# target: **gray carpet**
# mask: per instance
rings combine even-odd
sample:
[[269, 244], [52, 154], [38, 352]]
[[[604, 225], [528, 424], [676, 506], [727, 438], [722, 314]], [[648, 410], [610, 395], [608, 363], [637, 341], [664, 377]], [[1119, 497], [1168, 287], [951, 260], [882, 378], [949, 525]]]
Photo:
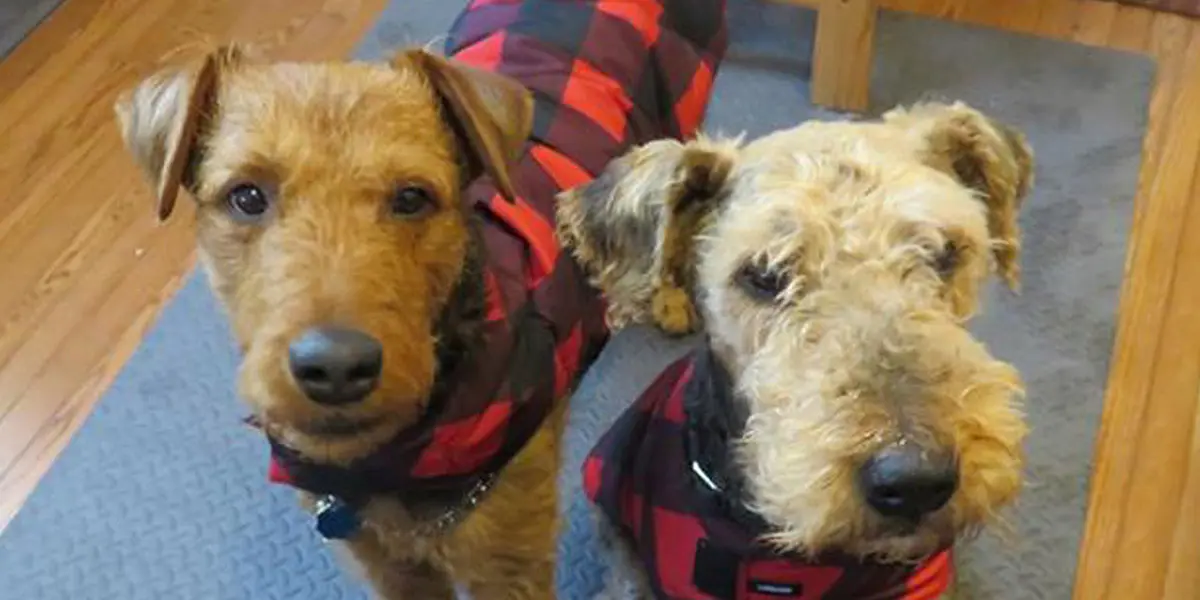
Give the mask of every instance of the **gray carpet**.
[[0, 0], [0, 60], [10, 52], [40, 23], [60, 4], [62, 0]]
[[[964, 99], [1026, 130], [1039, 155], [1039, 184], [1022, 217], [1025, 233], [1025, 293], [1020, 298], [993, 289], [976, 327], [998, 355], [1020, 366], [1030, 387], [1030, 489], [1013, 517], [1017, 535], [1009, 544], [986, 537], [962, 550], [961, 569], [971, 597], [996, 600], [1068, 598], [1083, 516], [1092, 445], [1100, 410], [1153, 68], [1144, 58], [885, 13], [881, 23], [873, 91], [877, 109], [930, 97]], [[175, 299], [22, 512], [0, 539], [0, 597], [53, 600], [364, 598], [361, 587], [341, 575], [286, 491], [264, 483], [266, 445], [238, 423], [243, 414], [231, 389], [237, 357], [217, 308], [202, 282], [194, 277]], [[808, 118], [838, 118], [808, 106], [804, 81], [812, 16], [802, 11], [733, 0], [734, 57], [722, 67], [710, 116], [710, 129], [758, 134]], [[641, 329], [619, 335], [574, 399], [564, 484], [568, 527], [563, 537], [562, 598], [581, 598], [599, 586], [605, 567], [579, 497], [577, 467], [591, 440], [684, 344], [663, 340]], [[376, 57], [389, 45], [427, 41], [444, 30], [462, 2], [397, 0], [361, 47], [359, 56]]]

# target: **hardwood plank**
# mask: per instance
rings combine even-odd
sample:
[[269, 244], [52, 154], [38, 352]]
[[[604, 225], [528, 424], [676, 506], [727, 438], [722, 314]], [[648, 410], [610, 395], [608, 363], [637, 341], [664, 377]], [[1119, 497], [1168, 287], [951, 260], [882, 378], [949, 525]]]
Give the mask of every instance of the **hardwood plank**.
[[0, 153], [0, 186], [12, 200], [0, 204], [0, 279], [0, 393], [0, 529], [9, 520], [140, 341], [141, 336], [192, 265], [191, 207], [185, 201], [171, 223], [161, 227], [154, 223], [148, 191], [122, 147], [111, 107], [116, 94], [153, 70], [166, 53], [199, 37], [251, 40], [268, 56], [298, 60], [345, 56], [384, 7], [386, 0], [259, 0], [245, 5], [215, 0], [69, 0], [0, 66], [0, 130], [7, 132]]
[[1001, 29], [1017, 33], [1029, 33], [1035, 30], [1038, 20], [1040, 0], [1006, 0], [1002, 2], [991, 0], [959, 0], [957, 10], [952, 13], [954, 19], [961, 22], [986, 27]]
[[1143, 7], [1126, 5], [1120, 5], [1113, 21], [1108, 40], [1105, 45], [1110, 48], [1135, 52], [1144, 53], [1150, 51], [1150, 32], [1155, 19], [1155, 12]]
[[812, 102], [818, 105], [841, 110], [862, 112], [869, 105], [869, 84], [874, 53], [874, 36], [878, 10], [876, 0], [824, 0], [818, 11], [817, 28], [814, 43], [811, 89]]
[[[66, 295], [81, 293], [76, 284], [81, 277], [86, 276], [90, 265], [107, 251], [140, 240], [131, 237], [131, 226], [146, 219], [150, 206], [144, 196], [128, 194], [111, 194], [109, 199], [77, 230], [62, 250], [43, 251], [42, 244], [30, 244], [13, 252], [17, 264], [4, 270], [11, 282], [26, 290], [24, 294], [7, 294], [0, 298], [0, 314], [6, 315], [0, 325], [0, 389], [5, 390], [4, 382], [12, 380], [12, 362], [27, 339], [39, 326], [43, 326], [49, 310]], [[83, 166], [90, 172], [103, 168], [123, 168], [122, 160], [99, 161]], [[0, 412], [20, 398], [9, 389], [7, 394], [0, 396]], [[123, 179], [131, 190], [142, 183], [133, 173]], [[65, 189], [73, 195], [88, 192], [77, 185]], [[124, 262], [125, 257], [113, 256], [117, 262]], [[32, 281], [25, 282], [27, 274]], [[88, 183], [85, 177], [80, 183]]]
[[1054, 39], [1070, 39], [1073, 35], [1082, 10], [1083, 1], [1075, 0], [1047, 0], [1039, 5], [1038, 23], [1035, 30], [1035, 34]]
[[[1149, 109], [1147, 130], [1143, 146], [1143, 160], [1139, 174], [1139, 200], [1146, 197], [1155, 179], [1159, 174], [1165, 138], [1172, 129], [1170, 121], [1176, 110], [1183, 109], [1175, 103], [1184, 82], [1185, 54], [1194, 26], [1188, 19], [1173, 14], [1157, 13], [1151, 27], [1151, 38], [1149, 51], [1156, 61], [1156, 71]], [[1143, 213], [1135, 210], [1135, 226]], [[1127, 273], [1132, 266], [1126, 264]]]
[[[132, 10], [136, 0], [123, 0], [114, 3], [104, 17], [122, 20], [127, 25], [107, 32], [103, 19], [93, 19], [43, 67], [27, 79], [19, 81], [0, 81], [0, 88], [19, 88], [24, 93], [9, 95], [0, 107], [0, 130], [5, 131], [7, 144], [0, 146], [0, 163], [9, 167], [0, 172], [0, 184], [20, 198], [39, 185], [53, 185], [53, 179], [69, 166], [58, 160], [42, 161], [44, 156], [83, 155], [77, 147], [81, 141], [95, 136], [105, 121], [97, 102], [103, 101], [105, 89], [120, 80], [113, 76], [114, 66], [121, 64], [108, 46], [128, 45], [135, 41], [139, 29], [155, 27], [166, 12], [153, 4], [141, 12]], [[14, 204], [27, 207], [29, 202], [0, 205], [0, 238], [12, 240]], [[36, 31], [26, 44], [36, 43], [39, 35]], [[98, 63], [85, 70], [75, 65], [92, 65], [91, 61]], [[19, 214], [14, 218], [20, 223], [24, 216]]]
[[1031, 34], [1036, 32], [1040, 15], [1040, 4], [1046, 0], [1017, 0], [1007, 3], [1001, 3], [995, 2], [990, 4], [997, 7], [1004, 7], [1003, 14], [996, 16], [997, 20], [987, 24], [991, 27], [996, 27], [1019, 33]]
[[1160, 598], [1172, 527], [1179, 501], [1179, 454], [1187, 436], [1178, 423], [1191, 424], [1199, 375], [1195, 368], [1194, 340], [1188, 340], [1200, 318], [1191, 307], [1200, 275], [1181, 258], [1180, 250], [1192, 250], [1200, 230], [1200, 214], [1192, 208], [1193, 168], [1200, 153], [1200, 114], [1192, 108], [1200, 98], [1200, 29], [1188, 20], [1156, 16], [1154, 39], [1161, 66], [1151, 109], [1151, 129], [1148, 133], [1143, 165], [1109, 382], [1097, 445], [1088, 516], [1081, 548], [1074, 599]]
[[[89, 413], [92, 406], [138, 345], [160, 309], [181, 284], [192, 261], [192, 249], [189, 244], [167, 243], [181, 234], [177, 227], [156, 229], [140, 240], [141, 244], [152, 249], [140, 255], [123, 276], [110, 283], [111, 293], [94, 298], [93, 306], [81, 307], [77, 300], [59, 305], [63, 311], [87, 310], [82, 319], [59, 315], [61, 322], [71, 324], [68, 335], [40, 337], [30, 341], [43, 343], [54, 363], [44, 363], [29, 383], [29, 388], [35, 392], [21, 395], [24, 400], [0, 421], [0, 435], [6, 440], [0, 456], [0, 463], [9, 466], [0, 471], [0, 488], [8, 490], [26, 488], [31, 490]], [[6, 494], [0, 500], [0, 522], [6, 524], [20, 505]], [[61, 377], [64, 365], [72, 371], [70, 377]], [[86, 318], [92, 314], [105, 315], [103, 319]]]
[[[1200, 598], [1200, 555], [1200, 510], [1195, 509], [1200, 506], [1200, 410], [1196, 410], [1192, 425], [1192, 438], [1190, 450], [1187, 454], [1187, 465], [1182, 469], [1184, 480], [1184, 491], [1180, 505], [1184, 508], [1179, 515], [1170, 556], [1163, 598]], [[1192, 191], [1193, 199], [1200, 193], [1200, 181]], [[1200, 407], [1200, 393], [1193, 401]]]
[[[82, 135], [75, 149], [64, 149], [56, 168], [34, 180], [18, 181], [2, 181], [9, 178], [0, 177], [0, 185], [14, 191], [13, 198], [48, 198], [45, 202], [17, 202], [13, 212], [0, 222], [0, 254], [12, 259], [0, 269], [9, 290], [32, 289], [45, 270], [45, 257], [60, 256], [80, 230], [89, 229], [89, 224], [104, 218], [109, 205], [97, 201], [95, 196], [80, 196], [61, 195], [61, 190], [77, 188], [79, 183], [88, 181], [106, 158], [97, 151], [101, 146], [101, 129], [93, 135]], [[0, 332], [5, 333], [18, 314], [15, 309], [24, 298], [8, 292], [0, 297], [0, 315], [4, 315], [4, 324], [0, 326]]]
[[914, 2], [912, 10], [921, 14], [933, 17], [945, 19], [953, 19], [961, 9], [962, 0], [919, 0], [919, 2]]
[[[138, 249], [153, 256], [170, 255], [180, 247], [190, 253], [191, 243], [170, 243], [175, 239], [189, 240], [186, 224], [181, 220], [169, 227], [158, 227], [144, 215], [141, 219], [132, 220], [111, 246], [94, 255], [94, 265], [80, 274], [68, 297], [50, 305], [40, 322], [24, 335], [19, 349], [0, 371], [0, 398], [5, 398], [0, 414], [0, 465], [9, 465], [17, 460], [32, 437], [37, 435], [40, 420], [57, 411], [58, 403], [68, 396], [49, 390], [45, 386], [71, 382], [79, 373], [90, 370], [90, 365], [74, 362], [76, 353], [87, 350], [90, 328], [123, 322], [124, 313], [99, 312], [103, 304], [111, 295], [122, 293], [121, 284], [139, 268]], [[173, 267], [181, 272], [189, 264], [182, 260]], [[4, 470], [0, 470], [0, 487], [6, 487]], [[105, 314], [105, 319], [93, 319], [94, 314]], [[63, 356], [63, 348], [72, 349], [70, 355]], [[141, 281], [152, 283], [156, 280], [148, 276]], [[105, 344], [101, 342], [96, 349], [104, 352]], [[50, 374], [52, 382], [44, 379]]]
[[[1073, 30], [1082, 0], [1008, 0], [1002, 3], [991, 0], [877, 0], [879, 7], [886, 10], [905, 12], [951, 21], [1057, 38], [1068, 37]], [[1046, 22], [1063, 22], [1067, 23], [1067, 33], [1047, 35]]]
[[967, 0], [880, 0], [879, 4], [881, 8], [892, 10], [909, 12], [942, 19], [955, 20], [961, 12]]
[[[1160, 190], [1162, 194], [1179, 194], [1183, 199], [1182, 230], [1180, 243], [1174, 258], [1173, 281], [1158, 347], [1159, 360], [1155, 366], [1150, 394], [1144, 399], [1142, 440], [1153, 440], [1153, 445], [1139, 444], [1136, 466], [1132, 474], [1125, 511], [1122, 543], [1116, 552], [1117, 563], [1126, 566], [1111, 575], [1108, 598], [1163, 598], [1166, 571], [1181, 510], [1196, 511], [1197, 506], [1183, 507], [1183, 479], [1191, 446], [1191, 429], [1196, 413], [1195, 390], [1200, 388], [1200, 302], [1200, 264], [1188, 258], [1200, 255], [1200, 205], [1190, 201], [1189, 193], [1195, 180], [1195, 170], [1187, 167], [1186, 172], [1166, 180]], [[1200, 152], [1200, 118], [1177, 122], [1187, 133], [1169, 143], [1164, 158], [1179, 156], [1181, 161]], [[1200, 85], [1180, 96], [1200, 103]], [[1195, 42], [1188, 51], [1200, 57], [1200, 36], [1194, 36]], [[1103, 460], [1112, 454], [1112, 449], [1103, 449], [1097, 460]], [[1195, 73], [1200, 73], [1200, 61], [1196, 61]]]
[[[1115, 568], [1112, 552], [1120, 543], [1121, 514], [1108, 507], [1122, 505], [1138, 441], [1129, 432], [1141, 418], [1139, 407], [1149, 388], [1149, 372], [1155, 360], [1153, 342], [1161, 328], [1160, 318], [1167, 291], [1162, 286], [1152, 289], [1133, 279], [1133, 273], [1144, 273], [1149, 266], [1157, 266], [1159, 276], [1165, 278], [1163, 259], [1176, 239], [1163, 237], [1161, 229], [1170, 225], [1170, 215], [1157, 210], [1160, 204], [1148, 202], [1149, 193], [1159, 176], [1159, 166], [1166, 139], [1171, 130], [1169, 120], [1177, 108], [1176, 101], [1182, 77], [1183, 55], [1190, 36], [1189, 26], [1184, 20], [1162, 15], [1153, 24], [1154, 54], [1160, 57], [1149, 112], [1149, 126], [1144, 142], [1138, 197], [1131, 229], [1117, 331], [1105, 400], [1106, 408], [1097, 437], [1097, 461], [1105, 453], [1105, 447], [1123, 444], [1129, 454], [1098, 462], [1093, 474], [1088, 519], [1081, 544], [1075, 598], [1099, 597], [1107, 583], [1108, 573]], [[1130, 421], [1123, 431], [1110, 432], [1114, 425]], [[1117, 409], [1113, 408], [1122, 396], [1132, 398]], [[1103, 495], [1106, 506], [1096, 499]]]
[[[90, 1], [88, 2], [65, 2], [52, 12], [37, 28], [32, 37], [48, 37], [65, 41], [75, 35], [101, 11], [113, 11], [112, 2]], [[28, 78], [48, 61], [56, 56], [60, 48], [53, 45], [35, 43], [30, 40], [26, 40], [11, 51], [0, 63], [0, 81], [22, 81]], [[17, 92], [20, 88], [13, 86], [0, 86], [0, 101]]]
[[1117, 13], [1118, 4], [1111, 2], [1086, 2], [1081, 5], [1074, 33], [1074, 41], [1089, 45], [1103, 46], [1107, 41]]

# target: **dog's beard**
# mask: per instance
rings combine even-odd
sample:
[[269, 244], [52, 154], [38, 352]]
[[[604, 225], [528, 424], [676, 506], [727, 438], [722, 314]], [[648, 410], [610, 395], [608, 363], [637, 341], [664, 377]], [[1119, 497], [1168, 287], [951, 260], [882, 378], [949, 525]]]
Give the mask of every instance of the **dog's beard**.
[[355, 437], [369, 433], [376, 428], [385, 424], [385, 419], [371, 416], [359, 417], [337, 414], [333, 414], [295, 427], [303, 434], [311, 437], [336, 439], [348, 437]]
[[846, 543], [852, 554], [864, 559], [886, 563], [901, 563], [919, 561], [953, 544], [958, 537], [967, 533], [958, 531], [954, 527], [950, 513], [944, 510], [922, 518], [918, 523], [888, 521], [860, 540], [853, 540]]
[[390, 423], [385, 419], [359, 419], [336, 417], [317, 423], [307, 423], [304, 428], [293, 424], [265, 423], [264, 430], [270, 438], [303, 456], [307, 460], [317, 463], [344, 464], [366, 457], [395, 437], [403, 425]]
[[919, 562], [952, 545], [958, 538], [973, 534], [977, 529], [956, 530], [948, 513], [940, 512], [926, 517], [917, 523], [895, 522], [868, 518], [869, 523], [847, 523], [845, 527], [832, 531], [823, 531], [806, 538], [797, 538], [794, 532], [777, 535], [768, 534], [768, 539], [778, 551], [804, 556], [811, 560], [817, 560], [826, 555], [847, 555], [866, 561], [886, 564]]

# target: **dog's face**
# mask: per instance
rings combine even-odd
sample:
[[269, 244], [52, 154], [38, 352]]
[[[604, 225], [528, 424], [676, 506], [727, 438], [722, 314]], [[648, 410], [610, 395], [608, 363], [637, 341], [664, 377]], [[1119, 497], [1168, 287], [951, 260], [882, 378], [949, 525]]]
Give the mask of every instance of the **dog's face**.
[[887, 114], [881, 123], [812, 123], [741, 146], [733, 142], [657, 142], [631, 152], [594, 183], [564, 196], [562, 233], [608, 294], [617, 321], [653, 323], [672, 332], [686, 332], [702, 322], [713, 348], [729, 370], [749, 416], [735, 456], [746, 476], [753, 506], [774, 528], [772, 540], [787, 549], [814, 552], [831, 549], [890, 559], [914, 559], [987, 522], [1019, 492], [1026, 427], [1017, 402], [1023, 389], [1014, 368], [993, 358], [965, 327], [990, 266], [1015, 287], [1018, 275], [1017, 209], [1031, 179], [1031, 155], [1021, 138], [965, 106], [931, 105]]
[[347, 461], [361, 456], [419, 417], [435, 378], [438, 325], [460, 283], [472, 242], [470, 210], [460, 203], [462, 184], [485, 170], [511, 195], [506, 168], [523, 144], [530, 123], [530, 98], [518, 85], [419, 51], [404, 52], [389, 63], [275, 64], [253, 60], [234, 50], [219, 50], [193, 66], [162, 72], [146, 80], [117, 103], [125, 140], [159, 191], [159, 218], [168, 216], [180, 185], [196, 198], [199, 253], [244, 353], [238, 387], [270, 434], [314, 460]]

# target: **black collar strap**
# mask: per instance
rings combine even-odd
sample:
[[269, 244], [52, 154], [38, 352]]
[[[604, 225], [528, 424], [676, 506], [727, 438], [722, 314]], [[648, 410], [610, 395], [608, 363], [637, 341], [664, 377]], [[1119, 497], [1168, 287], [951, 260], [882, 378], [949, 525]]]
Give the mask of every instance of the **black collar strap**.
[[728, 371], [706, 342], [703, 347], [696, 350], [693, 356], [693, 375], [685, 386], [683, 402], [685, 417], [685, 452], [699, 496], [709, 503], [712, 509], [731, 518], [753, 535], [765, 533], [769, 528], [766, 522], [748, 507], [749, 496], [742, 471], [735, 464], [732, 445], [742, 436], [748, 416], [747, 404], [737, 397]]

